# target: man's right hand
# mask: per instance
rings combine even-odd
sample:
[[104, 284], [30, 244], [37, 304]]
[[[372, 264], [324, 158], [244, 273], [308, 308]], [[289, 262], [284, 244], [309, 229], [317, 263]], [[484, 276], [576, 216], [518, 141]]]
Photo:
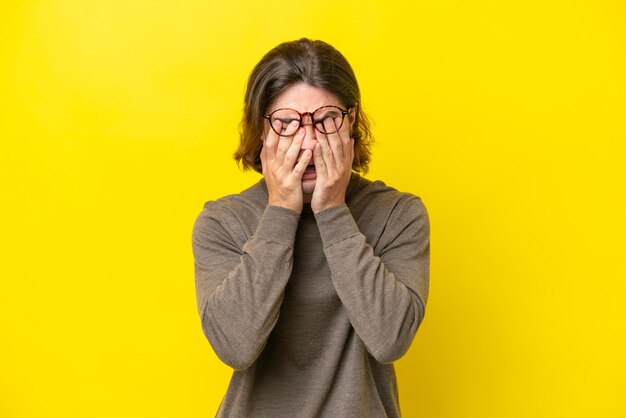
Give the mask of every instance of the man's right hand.
[[[299, 161], [297, 159], [300, 153], [305, 131], [301, 126], [293, 137], [280, 137], [274, 130], [270, 128], [264, 141], [260, 156], [262, 164], [262, 170], [268, 190], [268, 204], [279, 206], [301, 213], [303, 205], [302, 176], [313, 154], [309, 149], [304, 151]], [[282, 127], [281, 121], [275, 121], [275, 127], [279, 132]]]

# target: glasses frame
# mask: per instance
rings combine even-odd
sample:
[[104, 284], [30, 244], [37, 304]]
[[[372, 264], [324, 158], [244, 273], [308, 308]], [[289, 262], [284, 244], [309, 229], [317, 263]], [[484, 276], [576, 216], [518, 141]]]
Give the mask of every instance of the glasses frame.
[[[344, 121], [346, 115], [350, 114], [354, 108], [354, 106], [350, 106], [347, 110], [345, 110], [338, 106], [332, 105], [327, 105], [321, 107], [317, 109], [312, 112], [298, 112], [297, 110], [290, 108], [280, 108], [275, 110], [270, 113], [263, 116], [263, 118], [267, 119], [273, 131], [277, 134], [282, 137], [288, 137], [293, 136], [302, 125], [302, 119], [308, 114], [311, 120], [311, 125], [318, 131], [323, 134], [328, 135], [333, 134], [339, 131], [343, 125]], [[325, 132], [319, 129], [313, 122], [313, 115], [320, 110], [326, 108], [332, 108], [339, 109], [341, 113], [342, 117], [341, 122], [336, 131], [330, 132]], [[289, 135], [285, 135], [278, 132], [276, 130], [272, 124], [272, 120], [271, 119], [273, 114], [282, 110], [289, 110], [294, 112], [299, 115], [299, 124], [294, 134]]]

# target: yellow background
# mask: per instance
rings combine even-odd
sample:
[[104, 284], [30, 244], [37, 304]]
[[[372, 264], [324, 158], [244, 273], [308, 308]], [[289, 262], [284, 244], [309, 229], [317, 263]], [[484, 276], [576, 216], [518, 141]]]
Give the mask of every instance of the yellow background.
[[401, 407], [406, 417], [626, 417], [626, 352], [625, 275], [626, 7], [620, 0], [552, 1], [319, 1], [315, 2], [199, 1], [3, 1], [0, 7], [0, 417], [213, 417], [230, 378], [230, 369], [219, 362], [202, 334], [194, 298], [191, 228], [205, 201], [242, 190], [260, 177], [254, 173], [242, 174], [232, 160], [247, 75], [264, 53], [280, 42], [304, 36], [326, 40], [343, 52], [352, 64], [361, 84], [364, 109], [372, 116], [377, 143], [369, 177], [421, 196], [429, 210], [432, 230], [431, 291], [425, 320], [408, 354], [397, 363]]

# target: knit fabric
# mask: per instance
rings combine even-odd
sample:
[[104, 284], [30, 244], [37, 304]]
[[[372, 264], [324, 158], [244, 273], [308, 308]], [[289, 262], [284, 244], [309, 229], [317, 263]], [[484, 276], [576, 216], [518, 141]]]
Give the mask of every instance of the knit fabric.
[[301, 213], [268, 204], [267, 187], [263, 179], [241, 193], [206, 202], [194, 225], [192, 243], [194, 257], [197, 304], [203, 331], [218, 357], [234, 370], [228, 389], [217, 413], [218, 417], [290, 418], [297, 417], [400, 417], [397, 382], [393, 362], [406, 353], [424, 316], [429, 287], [429, 218], [421, 199], [409, 193], [402, 193], [378, 181], [372, 182], [353, 172], [346, 194], [346, 203], [314, 214], [306, 203]]

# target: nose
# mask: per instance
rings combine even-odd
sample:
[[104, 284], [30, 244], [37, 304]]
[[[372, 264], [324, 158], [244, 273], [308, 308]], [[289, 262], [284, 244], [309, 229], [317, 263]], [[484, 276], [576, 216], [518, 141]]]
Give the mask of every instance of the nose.
[[317, 139], [315, 129], [313, 129], [312, 125], [307, 125], [307, 126], [300, 128], [305, 130], [305, 134], [301, 147], [302, 151], [308, 149], [313, 150], [315, 146], [317, 143]]

